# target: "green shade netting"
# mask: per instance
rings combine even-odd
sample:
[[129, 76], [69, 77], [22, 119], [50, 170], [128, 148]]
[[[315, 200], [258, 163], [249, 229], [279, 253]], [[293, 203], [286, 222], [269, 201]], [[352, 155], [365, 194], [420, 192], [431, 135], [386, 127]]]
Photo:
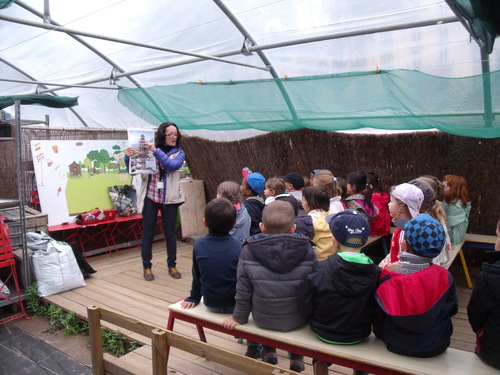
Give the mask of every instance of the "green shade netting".
[[[169, 121], [174, 122], [184, 129], [234, 130], [251, 128], [267, 131], [283, 131], [305, 128], [321, 130], [347, 130], [367, 127], [392, 130], [411, 130], [434, 129], [457, 135], [485, 138], [500, 137], [500, 71], [464, 78], [445, 78], [428, 75], [417, 71], [403, 70], [349, 73], [323, 76], [301, 77], [279, 80], [271, 79], [267, 80], [209, 83], [193, 83], [137, 89], [120, 89], [118, 100], [138, 116], [153, 124]], [[483, 92], [483, 80], [490, 84], [491, 96]], [[485, 98], [493, 112], [485, 116]]]
[[0, 109], [6, 108], [14, 104], [16, 100], [19, 100], [22, 105], [40, 105], [48, 107], [57, 108], [63, 108], [72, 107], [78, 104], [78, 97], [66, 97], [56, 96], [45, 94], [28, 94], [26, 95], [0, 96]]

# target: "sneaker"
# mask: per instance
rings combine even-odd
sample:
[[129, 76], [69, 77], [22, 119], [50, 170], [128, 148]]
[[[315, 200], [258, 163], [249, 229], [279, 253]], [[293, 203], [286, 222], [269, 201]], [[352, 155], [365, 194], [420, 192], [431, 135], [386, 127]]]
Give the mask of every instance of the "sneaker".
[[169, 269], [169, 274], [175, 279], [180, 279], [182, 276], [180, 272], [178, 272], [178, 270], [174, 267], [170, 268]]
[[146, 268], [148, 269], [144, 269], [144, 279], [147, 281], [153, 281], [154, 279], [154, 275], [151, 270], [150, 268]]
[[328, 365], [326, 362], [320, 361], [315, 361], [313, 364], [313, 374], [316, 375], [328, 375], [329, 370], [328, 369]]
[[248, 347], [247, 345], [247, 350], [245, 354], [245, 356], [256, 359], [258, 359], [262, 358], [262, 349], [260, 346], [256, 345], [249, 345]]
[[274, 365], [278, 364], [277, 354], [276, 353], [276, 349], [274, 348], [268, 347], [264, 347], [263, 352], [263, 361], [270, 364]]
[[305, 368], [303, 360], [303, 357], [304, 356], [291, 353], [290, 360], [290, 370], [297, 372], [301, 372], [305, 370]]

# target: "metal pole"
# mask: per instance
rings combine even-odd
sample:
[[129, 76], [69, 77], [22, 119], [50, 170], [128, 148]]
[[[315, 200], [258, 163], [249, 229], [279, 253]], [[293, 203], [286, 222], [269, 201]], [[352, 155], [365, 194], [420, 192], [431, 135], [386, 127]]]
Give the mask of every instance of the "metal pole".
[[6, 16], [0, 14], [0, 20], [11, 22], [58, 32], [77, 35], [113, 42], [156, 50], [168, 52], [176, 54], [191, 56], [200, 58], [206, 60], [206, 59], [255, 69], [267, 71], [268, 67], [262, 67], [219, 58], [214, 56], [207, 55], [160, 46], [143, 43], [135, 42], [123, 39], [110, 37], [73, 29], [66, 28], [62, 26], [58, 26], [50, 24], [48, 25], [17, 18]]
[[[87, 42], [82, 38], [76, 35], [67, 34], [72, 38], [85, 47], [93, 52], [98, 56], [105, 61], [112, 67], [118, 71], [122, 73], [126, 73], [126, 70], [117, 62], [113, 60]], [[149, 100], [162, 115], [166, 118], [167, 116], [160, 104], [150, 95], [148, 91], [143, 88], [143, 85], [138, 82], [135, 77], [131, 75], [126, 77], [131, 82], [142, 91], [143, 95]], [[48, 20], [53, 25], [58, 26], [62, 26], [55, 21], [50, 19], [50, 14], [48, 10], [48, 3], [45, 8], [46, 12], [42, 15], [35, 9], [25, 4], [21, 1], [18, 1], [17, 4], [32, 13], [44, 19], [44, 23], [49, 23]]]
[[[307, 38], [292, 40], [276, 43], [256, 45], [251, 47], [251, 51], [255, 52], [270, 49], [322, 41], [345, 38], [355, 36], [377, 33], [438, 25], [442, 24], [458, 22], [460, 20], [454, 16], [448, 17], [416, 22], [406, 23], [396, 25], [337, 33]], [[116, 73], [116, 78], [126, 77], [155, 71], [165, 69], [172, 67], [196, 63], [207, 60], [207, 58], [187, 58], [184, 60], [174, 62], [167, 64], [158, 65], [154, 67], [121, 73]], [[79, 85], [91, 84], [110, 80], [108, 76], [85, 81], [78, 82]], [[241, 49], [215, 54], [214, 56], [219, 57], [228, 57], [241, 54]], [[30, 25], [30, 23], [26, 23], [22, 20], [7, 17], [0, 15], [0, 20], [22, 23]], [[40, 91], [40, 93], [55, 92], [64, 88], [52, 88], [46, 90]], [[34, 26], [40, 25], [36, 23]], [[268, 70], [267, 66], [264, 70]], [[146, 44], [144, 47], [148, 47]]]
[[[17, 170], [18, 192], [19, 215], [21, 236], [22, 256], [23, 262], [22, 266], [23, 270], [23, 284], [26, 289], [31, 283], [31, 279], [27, 247], [25, 233], [26, 235], [25, 210], [24, 182], [23, 159], [22, 155], [21, 132], [20, 100], [16, 100], [15, 103], [16, 146], [17, 152]], [[19, 296], [20, 300], [21, 296]]]
[[[256, 52], [265, 65], [269, 67], [270, 73], [275, 80], [277, 86], [286, 104], [291, 116], [293, 121], [296, 125], [300, 125], [300, 120], [297, 114], [292, 101], [283, 83], [280, 79], [277, 72], [270, 61], [267, 57], [264, 51], [258, 51]], [[230, 10], [223, 2], [222, 0], [213, 0], [216, 4], [224, 13], [240, 32], [244, 38], [249, 40], [252, 48], [257, 44], [251, 34], [246, 29], [236, 16]]]
[[494, 118], [493, 114], [492, 105], [491, 80], [490, 71], [489, 56], [484, 45], [480, 45], [482, 74], [483, 88], [484, 111], [484, 115], [485, 127], [492, 127]]

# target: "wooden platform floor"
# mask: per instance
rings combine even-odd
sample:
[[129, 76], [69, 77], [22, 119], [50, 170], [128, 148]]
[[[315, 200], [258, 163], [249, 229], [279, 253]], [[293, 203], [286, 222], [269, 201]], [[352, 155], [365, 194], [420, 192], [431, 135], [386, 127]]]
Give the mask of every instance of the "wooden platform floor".
[[[168, 316], [167, 306], [189, 295], [191, 284], [192, 245], [179, 240], [177, 268], [183, 275], [182, 279], [175, 280], [167, 273], [165, 246], [163, 242], [155, 242], [153, 252], [153, 271], [156, 279], [150, 283], [143, 279], [140, 251], [138, 248], [124, 249], [114, 256], [105, 255], [97, 257], [89, 258], [89, 264], [98, 272], [86, 280], [87, 286], [44, 298], [48, 302], [54, 304], [68, 311], [74, 311], [83, 319], [87, 318], [87, 306], [95, 305], [125, 314], [161, 327], [166, 327]], [[459, 300], [459, 313], [453, 318], [454, 330], [451, 347], [473, 352], [475, 339], [467, 319], [466, 307], [469, 300], [471, 291], [467, 286], [461, 266], [452, 266], [451, 271], [456, 281]], [[239, 372], [174, 348], [172, 348], [169, 362], [169, 373], [202, 375], [215, 374], [239, 375]], [[223, 334], [207, 330], [207, 342], [235, 352], [244, 353], [247, 346], [238, 343], [236, 339]], [[149, 344], [121, 358], [143, 368], [145, 374], [151, 373], [151, 349]], [[174, 330], [198, 339], [197, 331], [192, 324], [176, 321]], [[352, 374], [352, 370], [334, 364], [330, 369], [330, 374]], [[286, 352], [278, 350], [279, 364], [288, 370], [289, 362]], [[132, 333], [122, 331], [127, 335], [142, 343], [148, 343], [145, 338]], [[313, 374], [310, 358], [305, 358], [306, 368], [303, 374]], [[473, 275], [478, 271], [470, 270]], [[111, 325], [110, 329], [117, 329]]]

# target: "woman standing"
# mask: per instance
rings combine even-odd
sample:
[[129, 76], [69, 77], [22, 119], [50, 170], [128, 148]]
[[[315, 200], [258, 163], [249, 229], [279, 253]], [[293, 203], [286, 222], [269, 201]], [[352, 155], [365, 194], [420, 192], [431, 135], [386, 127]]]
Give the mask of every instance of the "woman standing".
[[[178, 208], [185, 200], [180, 184], [180, 177], [179, 170], [185, 159], [185, 154], [180, 145], [181, 135], [176, 124], [167, 122], [160, 125], [155, 136], [155, 142], [146, 144], [146, 148], [152, 152], [156, 160], [157, 168], [156, 174], [142, 175], [142, 184], [138, 194], [138, 202], [143, 201], [142, 215], [143, 219], [143, 237], [141, 245], [141, 254], [144, 272], [144, 279], [148, 281], [154, 280], [154, 275], [151, 270], [152, 266], [152, 245], [155, 233], [158, 211], [161, 211], [163, 228], [166, 239], [167, 263], [170, 275], [177, 280], [182, 277], [176, 268], [176, 223]], [[129, 146], [126, 151], [126, 162], [128, 166], [128, 158], [137, 151]]]

